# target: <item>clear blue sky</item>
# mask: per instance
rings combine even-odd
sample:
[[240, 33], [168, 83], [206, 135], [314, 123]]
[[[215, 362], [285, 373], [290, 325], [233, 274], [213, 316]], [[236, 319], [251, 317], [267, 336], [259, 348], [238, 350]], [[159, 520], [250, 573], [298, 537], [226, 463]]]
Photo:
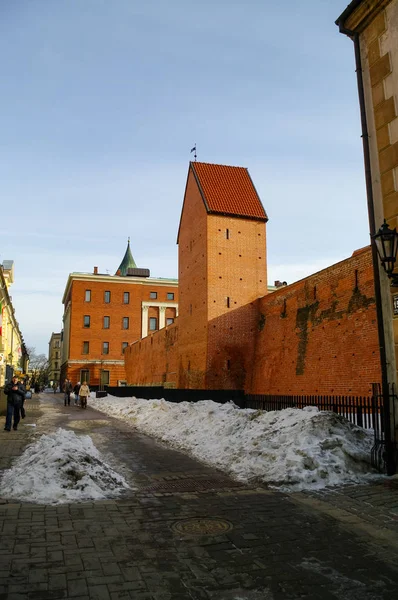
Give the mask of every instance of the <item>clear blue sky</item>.
[[2, 60], [0, 104], [0, 196], [1, 200], [0, 261], [14, 259], [16, 282], [11, 290], [18, 320], [27, 344], [46, 354], [51, 333], [62, 327], [62, 296], [69, 271], [92, 271], [93, 265], [114, 274], [124, 254], [128, 235], [137, 266], [150, 268], [152, 276], [177, 277], [177, 230], [192, 145], [197, 144], [198, 161], [247, 166], [268, 214], [268, 250], [269, 282], [280, 279], [292, 282], [346, 257], [369, 241], [358, 104], [352, 42], [340, 34], [333, 22], [344, 9], [348, 0], [286, 0], [280, 3], [263, 0], [49, 0], [0, 0], [0, 53]]

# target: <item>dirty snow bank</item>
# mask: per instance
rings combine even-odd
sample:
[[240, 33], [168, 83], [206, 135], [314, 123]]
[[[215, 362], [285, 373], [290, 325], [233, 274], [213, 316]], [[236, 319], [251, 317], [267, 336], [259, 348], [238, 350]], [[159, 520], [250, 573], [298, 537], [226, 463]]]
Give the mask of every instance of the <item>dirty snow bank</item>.
[[78, 436], [73, 432], [59, 428], [55, 433], [41, 436], [39, 440], [27, 447], [22, 455], [16, 460], [11, 469], [6, 471], [0, 483], [0, 496], [4, 498], [41, 503], [58, 503], [95, 500], [118, 496], [123, 490], [129, 487], [123, 477], [118, 474], [105, 462], [89, 436]]
[[184, 402], [176, 404], [161, 399], [149, 400], [108, 396], [102, 399], [91, 399], [90, 405], [94, 408], [130, 423], [143, 432], [155, 436], [176, 448], [188, 451], [197, 458], [226, 472], [242, 482], [263, 482], [286, 490], [319, 489], [327, 486], [361, 481], [370, 476], [370, 453], [373, 441], [372, 433], [356, 426], [334, 413], [320, 412], [314, 406], [302, 410], [294, 408], [271, 412], [238, 409], [233, 403], [219, 404], [209, 400], [194, 403]]

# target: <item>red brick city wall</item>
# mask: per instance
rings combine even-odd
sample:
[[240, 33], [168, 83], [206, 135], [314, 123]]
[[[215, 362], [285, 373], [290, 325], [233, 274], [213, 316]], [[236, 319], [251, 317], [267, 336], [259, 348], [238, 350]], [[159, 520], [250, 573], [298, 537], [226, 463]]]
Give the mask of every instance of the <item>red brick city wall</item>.
[[365, 248], [349, 258], [303, 280], [271, 294], [259, 300], [259, 317], [257, 326], [252, 378], [246, 380], [246, 392], [256, 394], [342, 394], [365, 395], [371, 393], [371, 383], [381, 380], [375, 306], [372, 261], [370, 248]]
[[[380, 381], [380, 370], [371, 254], [369, 248], [364, 248], [352, 257], [298, 282], [211, 320], [208, 325], [208, 350], [204, 389], [244, 389], [248, 394], [339, 394], [368, 395], [371, 390], [371, 383]], [[163, 380], [175, 382], [179, 388], [188, 387], [191, 375], [180, 362], [181, 349], [177, 348], [181, 334], [180, 316], [172, 343], [165, 329], [139, 343], [130, 347], [126, 360], [127, 379], [130, 383], [141, 384], [159, 383]]]
[[178, 325], [175, 323], [129, 346], [125, 351], [125, 361], [126, 379], [129, 385], [140, 385], [169, 384], [177, 388], [178, 372]]

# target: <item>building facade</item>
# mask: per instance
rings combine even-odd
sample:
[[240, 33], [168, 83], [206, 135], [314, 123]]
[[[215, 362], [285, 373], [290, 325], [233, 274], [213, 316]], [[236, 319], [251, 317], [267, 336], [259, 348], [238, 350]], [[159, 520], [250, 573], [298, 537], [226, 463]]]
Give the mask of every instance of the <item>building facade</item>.
[[57, 333], [53, 332], [50, 339], [49, 343], [48, 362], [48, 380], [50, 385], [59, 385], [60, 380], [61, 364], [61, 332]]
[[[341, 32], [349, 37], [354, 43], [363, 143], [370, 232], [373, 236], [377, 232], [385, 219], [392, 230], [398, 225], [398, 108], [397, 104], [398, 84], [398, 0], [353, 0], [339, 17], [336, 22]], [[379, 333], [383, 370], [382, 380], [384, 397], [388, 395], [391, 384], [397, 385], [398, 353], [398, 289], [390, 286], [390, 281], [384, 271], [380, 266], [375, 247], [373, 243], [373, 258], [375, 273], [376, 294], [380, 308], [379, 320]], [[391, 399], [389, 409], [391, 413], [391, 436], [398, 443], [398, 400]]]
[[172, 324], [178, 314], [178, 282], [174, 279], [151, 278], [148, 270], [136, 268], [128, 242], [126, 253], [115, 275], [101, 274], [95, 266], [92, 273], [70, 273], [63, 298], [64, 310], [63, 321], [61, 371], [61, 385], [66, 377], [74, 383], [78, 381], [86, 381], [92, 386], [125, 385], [124, 351], [127, 346], [153, 332]]
[[9, 293], [9, 289], [14, 281], [14, 262], [6, 259], [0, 267], [0, 387], [4, 386], [5, 382], [11, 380], [13, 374], [23, 375], [27, 373], [28, 365], [28, 356], [25, 344], [15, 314], [15, 310], [12, 304], [12, 298]]

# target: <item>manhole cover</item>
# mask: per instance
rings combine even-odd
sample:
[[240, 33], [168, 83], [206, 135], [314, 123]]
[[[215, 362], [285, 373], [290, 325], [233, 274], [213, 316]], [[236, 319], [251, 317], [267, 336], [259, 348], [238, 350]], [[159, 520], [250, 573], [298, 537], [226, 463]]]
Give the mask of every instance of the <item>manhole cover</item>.
[[205, 517], [203, 518], [192, 518], [180, 521], [178, 521], [172, 525], [172, 530], [180, 534], [191, 535], [217, 535], [225, 533], [231, 530], [233, 526], [231, 523], [225, 520], [215, 518]]
[[242, 487], [242, 484], [228, 479], [218, 478], [203, 478], [193, 479], [185, 478], [187, 479], [170, 480], [158, 482], [144, 488], [146, 492], [168, 493], [185, 492], [194, 492], [218, 490], [224, 490]]

